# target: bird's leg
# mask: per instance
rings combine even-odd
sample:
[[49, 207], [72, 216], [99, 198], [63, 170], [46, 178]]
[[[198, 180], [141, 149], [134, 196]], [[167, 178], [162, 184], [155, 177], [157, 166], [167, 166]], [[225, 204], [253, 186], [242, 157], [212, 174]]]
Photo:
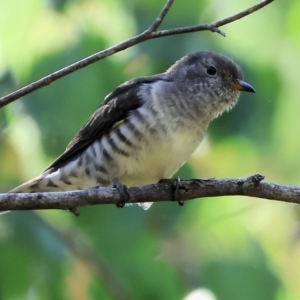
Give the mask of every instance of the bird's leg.
[[178, 192], [180, 184], [180, 178], [179, 176], [174, 179], [173, 183], [175, 187], [174, 188], [173, 197], [173, 201], [177, 201], [179, 205], [179, 206], [183, 206], [184, 205], [184, 201], [179, 200]]
[[179, 206], [183, 206], [184, 205], [184, 201], [180, 200], [179, 199], [178, 192], [180, 184], [180, 180], [181, 181], [179, 176], [175, 178], [174, 181], [175, 188], [174, 195], [174, 201], [177, 201], [179, 205]]
[[174, 188], [172, 197], [172, 201], [177, 201], [180, 206], [182, 206], [184, 205], [184, 201], [179, 200], [178, 193], [179, 188], [180, 184], [180, 177], [175, 177], [177, 178], [167, 179], [162, 179], [158, 182], [161, 183], [169, 183], [171, 182]]
[[129, 198], [129, 195], [127, 186], [119, 182], [117, 178], [116, 177], [113, 181], [113, 188], [116, 188], [120, 194], [121, 200], [116, 204], [117, 208], [122, 208], [126, 205], [125, 204]]

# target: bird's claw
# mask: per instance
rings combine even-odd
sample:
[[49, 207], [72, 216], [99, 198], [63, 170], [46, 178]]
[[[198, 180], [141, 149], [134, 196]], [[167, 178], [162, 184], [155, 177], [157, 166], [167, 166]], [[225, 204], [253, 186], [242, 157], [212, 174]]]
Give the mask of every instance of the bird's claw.
[[180, 182], [180, 177], [177, 177], [175, 178], [173, 183], [175, 187], [173, 195], [173, 201], [177, 201], [179, 205], [179, 206], [183, 206], [184, 205], [184, 201], [180, 200], [179, 199], [178, 193]]
[[178, 193], [180, 184], [180, 177], [177, 177], [173, 179], [163, 179], [158, 182], [161, 183], [167, 183], [171, 182], [174, 188], [172, 196], [172, 201], [177, 201], [180, 207], [184, 205], [184, 201], [180, 200], [179, 199]]
[[116, 178], [113, 182], [113, 188], [116, 188], [118, 191], [120, 195], [121, 199], [117, 204], [116, 202], [116, 207], [119, 208], [123, 208], [128, 200], [129, 199], [129, 195], [127, 186], [120, 183]]

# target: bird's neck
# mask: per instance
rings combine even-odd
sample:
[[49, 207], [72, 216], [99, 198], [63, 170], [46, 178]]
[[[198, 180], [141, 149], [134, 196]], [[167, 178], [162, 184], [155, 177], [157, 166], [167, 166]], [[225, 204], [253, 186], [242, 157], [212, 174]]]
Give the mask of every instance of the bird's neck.
[[188, 130], [199, 130], [205, 132], [210, 122], [215, 118], [234, 105], [236, 101], [233, 103], [227, 99], [222, 99], [222, 97], [218, 97], [212, 100], [210, 95], [203, 92], [203, 87], [201, 84], [187, 85], [174, 84], [174, 82], [159, 81], [145, 88], [142, 93], [142, 97], [148, 106], [153, 108], [159, 112], [163, 121], [175, 130], [177, 127]]

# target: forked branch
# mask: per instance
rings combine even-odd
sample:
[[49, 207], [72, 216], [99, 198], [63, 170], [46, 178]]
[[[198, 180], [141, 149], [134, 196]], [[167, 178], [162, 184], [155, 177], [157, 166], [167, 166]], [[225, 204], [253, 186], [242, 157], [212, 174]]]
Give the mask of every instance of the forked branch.
[[85, 58], [66, 67], [59, 70], [36, 81], [1, 98], [0, 99], [0, 108], [1, 108], [23, 96], [27, 95], [45, 86], [49, 85], [55, 81], [73, 72], [111, 55], [148, 40], [172, 35], [204, 31], [209, 31], [216, 32], [225, 37], [225, 33], [218, 28], [242, 18], [264, 7], [275, 0], [264, 0], [243, 11], [232, 16], [215, 22], [209, 23], [186, 27], [157, 31], [158, 27], [160, 26], [171, 7], [174, 1], [175, 0], [168, 0], [156, 19], [150, 27], [142, 33], [134, 37], [108, 48]]

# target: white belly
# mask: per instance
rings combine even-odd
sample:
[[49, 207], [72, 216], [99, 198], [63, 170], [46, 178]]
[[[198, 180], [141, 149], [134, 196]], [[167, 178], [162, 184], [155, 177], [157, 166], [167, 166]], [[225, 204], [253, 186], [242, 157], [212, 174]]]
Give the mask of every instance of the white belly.
[[194, 132], [186, 132], [178, 132], [161, 136], [150, 143], [144, 148], [135, 151], [134, 155], [120, 162], [120, 181], [128, 186], [138, 186], [156, 183], [160, 180], [166, 178], [170, 178], [187, 160], [190, 156], [197, 148], [202, 139], [204, 134], [199, 135]]

